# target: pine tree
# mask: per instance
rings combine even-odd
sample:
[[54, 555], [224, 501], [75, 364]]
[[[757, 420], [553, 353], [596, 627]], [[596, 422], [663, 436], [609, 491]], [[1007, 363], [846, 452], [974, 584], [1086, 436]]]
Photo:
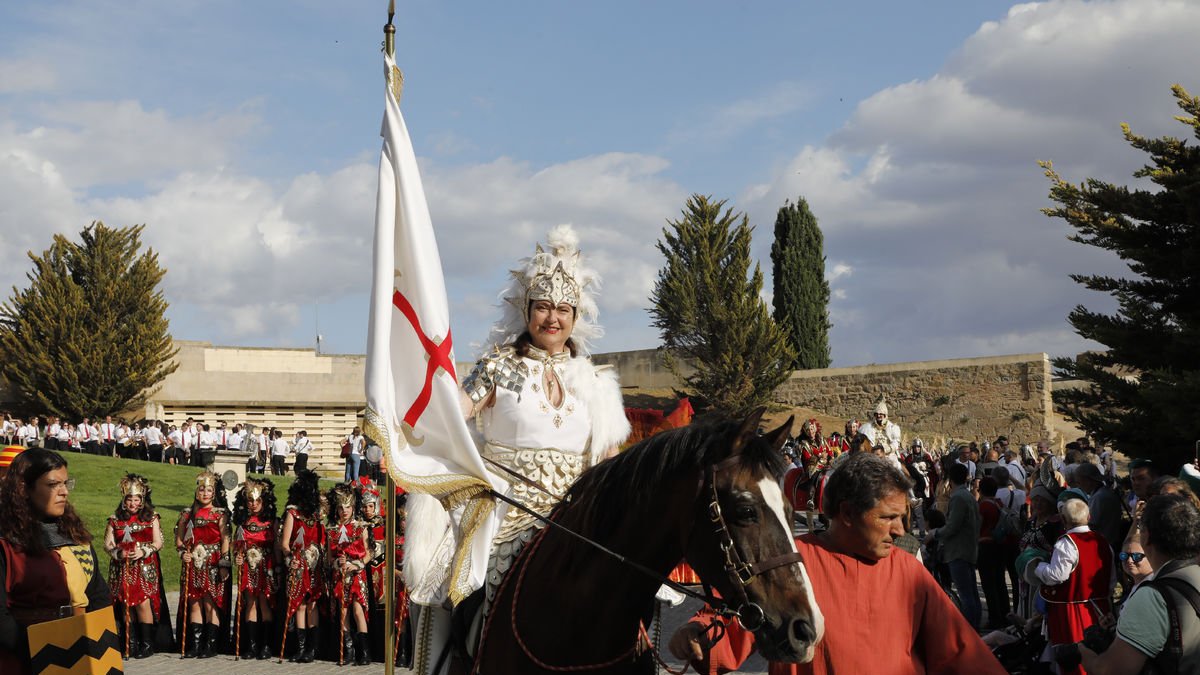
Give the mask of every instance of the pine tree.
[[[795, 356], [781, 329], [774, 323], [760, 295], [763, 279], [758, 264], [750, 274], [750, 247], [752, 231], [745, 216], [724, 208], [725, 202], [694, 194], [687, 202], [679, 220], [669, 221], [657, 246], [667, 261], [659, 273], [651, 298], [653, 325], [660, 330], [665, 349], [667, 367], [684, 381], [692, 393], [711, 408], [736, 416], [769, 401], [775, 389], [788, 377]], [[696, 368], [696, 372], [682, 378], [681, 360]]]
[[800, 197], [794, 205], [789, 200], [777, 213], [771, 255], [773, 266], [773, 304], [775, 321], [786, 333], [797, 356], [793, 368], [798, 369], [828, 368], [831, 361], [828, 333], [831, 326], [828, 313], [830, 289], [824, 275], [823, 235], [805, 199]]
[[157, 287], [165, 273], [152, 249], [141, 254], [140, 226], [111, 229], [97, 220], [82, 231], [80, 244], [56, 234], [50, 248], [39, 256], [29, 253], [34, 269], [26, 275], [31, 284], [25, 289], [14, 288], [12, 297], [0, 309], [0, 373], [12, 386], [19, 406], [28, 414], [53, 414], [71, 420], [119, 413], [142, 406], [154, 387], [177, 368], [165, 311], [168, 305]]
[[[1057, 408], [1100, 441], [1109, 443], [1130, 456], [1152, 458], [1172, 471], [1193, 457], [1194, 443], [1200, 436], [1200, 416], [1195, 415], [1200, 394], [1200, 147], [1172, 137], [1153, 139], [1140, 137], [1123, 124], [1125, 140], [1150, 156], [1150, 163], [1132, 174], [1150, 180], [1155, 187], [1132, 189], [1092, 179], [1078, 186], [1065, 182], [1047, 162], [1042, 166], [1052, 183], [1050, 196], [1058, 205], [1043, 211], [1051, 217], [1063, 218], [1077, 230], [1071, 240], [1109, 250], [1127, 262], [1129, 273], [1119, 277], [1073, 274], [1072, 279], [1090, 289], [1110, 294], [1118, 302], [1116, 314], [1102, 314], [1078, 305], [1067, 318], [1079, 335], [1104, 345], [1106, 350], [1087, 354], [1076, 360], [1061, 357], [1054, 361], [1058, 376], [1085, 381], [1083, 388], [1053, 392]], [[1192, 128], [1192, 134], [1200, 140], [1200, 102], [1178, 85], [1172, 87], [1179, 106], [1187, 115], [1175, 118]]]

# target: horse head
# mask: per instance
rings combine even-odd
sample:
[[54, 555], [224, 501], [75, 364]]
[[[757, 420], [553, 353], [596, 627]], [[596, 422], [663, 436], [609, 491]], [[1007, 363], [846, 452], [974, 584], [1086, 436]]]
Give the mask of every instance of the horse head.
[[792, 509], [785, 499], [779, 483], [786, 463], [780, 449], [793, 422], [790, 418], [780, 427], [760, 436], [756, 432], [765, 408], [751, 413], [721, 441], [728, 451], [716, 451], [706, 458], [713, 463], [704, 470], [697, 515], [686, 550], [686, 559], [701, 578], [717, 589], [726, 603], [738, 613], [738, 620], [755, 635], [756, 645], [764, 657], [773, 661], [810, 662], [824, 631], [824, 621], [792, 533]]

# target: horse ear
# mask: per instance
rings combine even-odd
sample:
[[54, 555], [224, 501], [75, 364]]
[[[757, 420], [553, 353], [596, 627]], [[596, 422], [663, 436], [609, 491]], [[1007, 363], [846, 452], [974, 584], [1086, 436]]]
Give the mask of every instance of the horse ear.
[[767, 433], [764, 438], [774, 452], [779, 452], [787, 438], [794, 421], [794, 416], [789, 416], [786, 422], [779, 427]]
[[766, 410], [766, 406], [760, 406], [748, 414], [741, 424], [731, 449], [730, 456], [739, 455], [758, 434], [757, 433], [762, 417]]

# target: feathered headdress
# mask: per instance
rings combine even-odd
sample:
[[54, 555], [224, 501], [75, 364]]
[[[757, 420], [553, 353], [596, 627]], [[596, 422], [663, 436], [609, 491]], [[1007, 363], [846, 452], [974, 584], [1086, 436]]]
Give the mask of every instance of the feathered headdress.
[[126, 475], [120, 482], [120, 487], [123, 497], [136, 496], [145, 498], [149, 491], [149, 483], [145, 477], [132, 473]]
[[213, 488], [215, 490], [220, 479], [216, 474], [210, 471], [205, 471], [196, 476], [196, 488], [207, 487]]
[[600, 283], [599, 275], [585, 266], [579, 247], [578, 236], [571, 225], [563, 224], [552, 229], [547, 236], [547, 249], [537, 244], [533, 256], [520, 260], [518, 268], [510, 271], [510, 282], [501, 293], [503, 317], [492, 327], [488, 340], [487, 349], [506, 346], [527, 330], [530, 302], [546, 299], [555, 305], [566, 302], [577, 310], [571, 337], [580, 353], [589, 353], [589, 343], [604, 333], [598, 322], [598, 308], [593, 296]]

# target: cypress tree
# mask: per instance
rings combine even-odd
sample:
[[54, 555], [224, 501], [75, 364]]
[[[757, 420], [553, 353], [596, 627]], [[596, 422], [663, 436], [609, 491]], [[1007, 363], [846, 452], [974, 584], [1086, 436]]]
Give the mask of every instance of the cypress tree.
[[[1049, 216], [1066, 220], [1076, 231], [1070, 240], [1109, 250], [1128, 263], [1128, 273], [1118, 277], [1090, 274], [1071, 274], [1071, 278], [1089, 289], [1109, 294], [1117, 301], [1117, 312], [1107, 315], [1078, 305], [1067, 318], [1078, 334], [1107, 348], [1075, 358], [1054, 359], [1058, 377], [1084, 381], [1084, 387], [1052, 392], [1057, 409], [1101, 442], [1109, 442], [1129, 456], [1152, 458], [1170, 472], [1193, 458], [1195, 440], [1200, 437], [1200, 416], [1195, 415], [1200, 392], [1200, 147], [1174, 137], [1151, 139], [1134, 134], [1126, 124], [1121, 126], [1128, 144], [1149, 155], [1150, 162], [1132, 175], [1149, 180], [1154, 187], [1136, 189], [1092, 179], [1078, 186], [1064, 181], [1047, 162], [1042, 165], [1051, 183], [1050, 197], [1058, 205], [1043, 210]], [[1184, 115], [1177, 117], [1200, 141], [1200, 101], [1177, 84], [1172, 90]]]
[[[725, 201], [712, 201], [710, 197], [694, 195], [687, 201], [680, 219], [669, 222], [657, 247], [667, 261], [659, 273], [651, 298], [653, 325], [661, 331], [667, 367], [684, 381], [692, 394], [709, 407], [737, 416], [769, 401], [774, 391], [790, 374], [794, 355], [781, 329], [776, 325], [760, 295], [763, 279], [758, 264], [750, 273], [750, 247], [752, 230], [745, 215], [725, 209]], [[681, 361], [696, 368], [695, 373], [682, 377]]]
[[19, 406], [28, 414], [52, 414], [71, 420], [119, 413], [142, 406], [154, 387], [178, 367], [165, 313], [168, 304], [157, 287], [165, 273], [152, 249], [140, 253], [142, 226], [110, 228], [97, 220], [82, 231], [78, 244], [59, 234], [41, 255], [28, 254], [33, 265], [27, 289], [14, 288], [11, 298], [0, 307], [0, 374], [12, 385]]
[[794, 205], [789, 200], [777, 211], [771, 255], [773, 267], [773, 297], [774, 319], [785, 331], [796, 354], [793, 369], [827, 368], [831, 361], [828, 333], [831, 326], [828, 313], [830, 287], [825, 278], [825, 258], [823, 252], [823, 235], [805, 199], [800, 196]]

